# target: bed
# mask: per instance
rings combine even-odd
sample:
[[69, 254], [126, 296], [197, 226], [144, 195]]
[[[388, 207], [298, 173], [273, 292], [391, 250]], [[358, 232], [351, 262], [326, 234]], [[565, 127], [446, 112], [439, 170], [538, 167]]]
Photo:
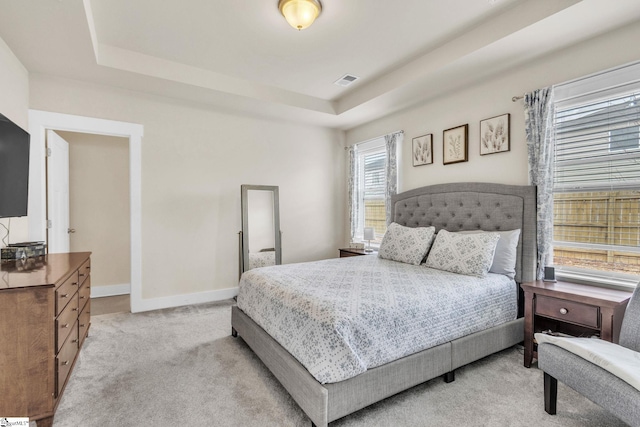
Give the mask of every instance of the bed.
[[[318, 370], [301, 357], [294, 348], [254, 311], [255, 320], [236, 305], [232, 309], [232, 335], [241, 337], [277, 378], [315, 425], [322, 426], [371, 404], [421, 383], [442, 375], [446, 381], [453, 381], [455, 369], [520, 342], [523, 338], [523, 320], [520, 316], [512, 320], [506, 318], [493, 325], [487, 325], [476, 331], [464, 332], [445, 342], [426, 342], [419, 344], [426, 347], [416, 351], [403, 349], [402, 355], [379, 355], [374, 351], [373, 364], [354, 368], [342, 359], [343, 352], [332, 353], [333, 360], [340, 360], [340, 365], [351, 366], [348, 374], [336, 373], [326, 367]], [[521, 229], [521, 234], [517, 244], [515, 276], [511, 282], [512, 294], [519, 295], [517, 283], [533, 280], [535, 272], [536, 201], [534, 187], [479, 183], [456, 183], [423, 187], [393, 196], [391, 209], [393, 222], [405, 227], [427, 227], [454, 232], [473, 230], [495, 231]], [[369, 264], [380, 263], [395, 272], [394, 261], [380, 261], [371, 256], [356, 260], [345, 259], [332, 262], [344, 262], [345, 268], [371, 269]], [[396, 334], [386, 333], [387, 338], [401, 344], [404, 336], [416, 337], [415, 331], [406, 331], [401, 321], [394, 320], [399, 327]], [[319, 265], [331, 275], [339, 274], [331, 261], [324, 264], [310, 264], [306, 267], [311, 271]], [[284, 276], [293, 276], [291, 269], [305, 268], [303, 263], [296, 266], [271, 267]], [[250, 297], [241, 290], [238, 300], [240, 306], [248, 307]], [[271, 304], [262, 298], [262, 306], [279, 308], [275, 297]], [[308, 273], [304, 280], [313, 283], [313, 277], [322, 275]], [[265, 331], [258, 323], [262, 323], [277, 339]], [[479, 297], [468, 294], [468, 300], [475, 300]], [[298, 360], [302, 360], [310, 369], [305, 368]], [[452, 312], [450, 308], [442, 310], [446, 314]], [[397, 294], [385, 298], [398, 299]], [[386, 313], [382, 316], [391, 318], [392, 314]], [[307, 292], [315, 292], [312, 286]]]

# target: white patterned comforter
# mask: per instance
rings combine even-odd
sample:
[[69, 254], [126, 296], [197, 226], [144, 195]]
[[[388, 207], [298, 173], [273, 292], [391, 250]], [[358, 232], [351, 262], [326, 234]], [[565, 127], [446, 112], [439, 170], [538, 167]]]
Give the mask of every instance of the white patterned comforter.
[[360, 256], [305, 263], [266, 267], [245, 272], [242, 276], [237, 301], [239, 307], [288, 351], [321, 383], [334, 383], [350, 378], [370, 369], [414, 353], [515, 319], [517, 314], [517, 287], [513, 280], [503, 275], [489, 274], [483, 279], [378, 258], [374, 256]]

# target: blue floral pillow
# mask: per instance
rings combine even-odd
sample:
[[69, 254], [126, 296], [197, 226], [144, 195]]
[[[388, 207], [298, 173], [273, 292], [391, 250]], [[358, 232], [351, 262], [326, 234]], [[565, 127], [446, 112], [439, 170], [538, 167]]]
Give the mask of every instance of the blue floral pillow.
[[483, 277], [487, 274], [492, 264], [495, 250], [500, 236], [498, 233], [489, 232], [478, 234], [468, 234], [452, 233], [445, 230], [440, 230], [437, 235], [435, 241], [426, 261], [425, 266], [432, 268], [467, 275]]
[[378, 256], [381, 258], [388, 259], [415, 265], [420, 265], [432, 244], [435, 231], [435, 227], [418, 227], [414, 228], [402, 226], [396, 223], [391, 223], [388, 227], [379, 249]]

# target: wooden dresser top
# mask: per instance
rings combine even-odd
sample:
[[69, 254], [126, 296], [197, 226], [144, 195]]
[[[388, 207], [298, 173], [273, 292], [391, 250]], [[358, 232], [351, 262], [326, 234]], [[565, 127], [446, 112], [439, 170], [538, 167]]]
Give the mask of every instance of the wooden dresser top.
[[50, 254], [43, 256], [19, 260], [3, 261], [0, 265], [0, 293], [4, 290], [37, 286], [55, 286], [65, 280], [74, 271], [78, 269], [90, 256], [92, 252], [77, 252], [73, 253]]

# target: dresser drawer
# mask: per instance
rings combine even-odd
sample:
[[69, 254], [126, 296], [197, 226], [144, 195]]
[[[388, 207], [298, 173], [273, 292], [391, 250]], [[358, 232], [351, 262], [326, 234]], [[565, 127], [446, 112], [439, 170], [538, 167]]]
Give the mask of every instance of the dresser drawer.
[[64, 386], [66, 380], [69, 375], [72, 366], [76, 355], [78, 351], [78, 328], [76, 322], [72, 327], [72, 331], [70, 335], [63, 345], [56, 358], [56, 396], [60, 395]]
[[72, 275], [61, 285], [57, 288], [55, 292], [56, 296], [56, 316], [59, 315], [70, 301], [78, 289], [78, 272], [74, 271]]
[[90, 300], [91, 284], [91, 279], [92, 278], [88, 277], [87, 278], [81, 286], [78, 292], [79, 298], [79, 306], [81, 311], [89, 300]]
[[78, 319], [78, 323], [80, 346], [81, 346], [87, 334], [90, 324], [90, 308], [91, 304], [90, 299], [82, 310]]
[[78, 319], [79, 311], [77, 294], [74, 294], [70, 301], [55, 321], [56, 333], [56, 352], [60, 351], [65, 341], [72, 331], [74, 325]]
[[91, 265], [91, 260], [89, 259], [85, 262], [84, 262], [78, 270], [79, 282], [81, 286], [90, 275]]
[[535, 314], [560, 320], [596, 329], [600, 328], [599, 313], [599, 307], [561, 299], [539, 295], [537, 295], [535, 302]]

